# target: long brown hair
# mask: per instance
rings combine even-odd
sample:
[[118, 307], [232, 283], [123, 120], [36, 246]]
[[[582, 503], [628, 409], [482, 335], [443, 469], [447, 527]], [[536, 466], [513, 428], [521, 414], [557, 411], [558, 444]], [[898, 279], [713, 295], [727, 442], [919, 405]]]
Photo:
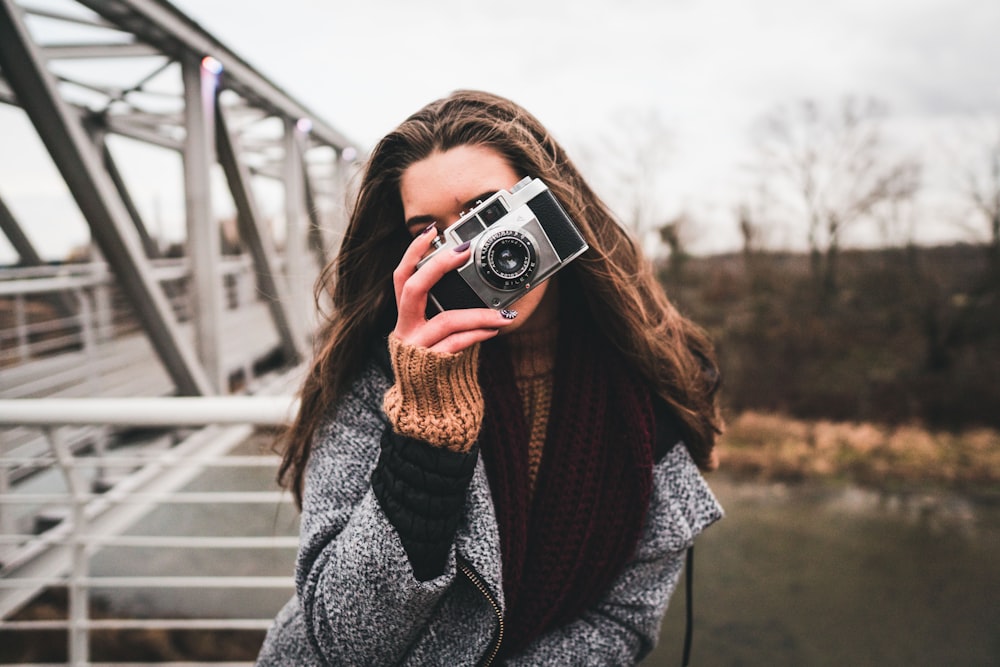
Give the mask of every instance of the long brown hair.
[[638, 247], [582, 177], [559, 144], [531, 114], [507, 99], [483, 92], [458, 91], [421, 109], [379, 142], [368, 159], [338, 256], [323, 271], [316, 285], [317, 300], [328, 294], [332, 307], [318, 330], [316, 353], [300, 392], [301, 408], [295, 420], [283, 435], [283, 458], [278, 477], [301, 505], [303, 479], [314, 433], [325, 411], [343, 396], [369, 356], [372, 342], [389, 334], [395, 324], [397, 314], [391, 275], [412, 238], [406, 229], [399, 187], [402, 174], [409, 166], [437, 152], [465, 145], [489, 147], [505, 157], [520, 177], [530, 175], [543, 180], [578, 225], [590, 248], [563, 272], [586, 305], [589, 317], [655, 391], [672, 406], [683, 425], [686, 446], [701, 469], [714, 468], [713, 446], [722, 426], [716, 395], [720, 380], [713, 348], [704, 331], [682, 315], [672, 306]]

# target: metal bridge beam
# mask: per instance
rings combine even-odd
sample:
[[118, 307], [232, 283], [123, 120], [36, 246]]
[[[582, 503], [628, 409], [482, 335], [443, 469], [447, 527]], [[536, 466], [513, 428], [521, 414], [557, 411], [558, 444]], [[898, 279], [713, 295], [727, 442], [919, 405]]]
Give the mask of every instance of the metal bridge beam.
[[103, 164], [119, 195], [139, 236], [146, 256], [151, 259], [159, 258], [161, 254], [158, 244], [150, 235], [144, 221], [129, 192], [122, 176], [107, 145], [106, 137], [107, 131], [102, 127], [96, 127], [91, 124], [89, 128], [92, 139], [101, 153]]
[[258, 72], [171, 4], [157, 0], [118, 0], [112, 3], [105, 0], [77, 0], [82, 4], [107, 20], [131, 32], [144, 42], [155, 46], [176, 59], [185, 51], [203, 55], [211, 55], [222, 64], [224, 71], [222, 86], [233, 90], [245, 99], [283, 118], [306, 118], [312, 121], [312, 134], [318, 141], [341, 149], [355, 145], [347, 137], [323, 121], [312, 111], [292, 98], [278, 86]]
[[76, 112], [60, 97], [55, 79], [47, 69], [42, 54], [32, 41], [23, 20], [23, 11], [11, 0], [0, 0], [0, 68], [41, 138], [90, 227], [93, 236], [105, 257], [114, 267], [124, 293], [131, 303], [160, 358], [181, 395], [214, 394], [212, 385], [193, 352], [184, 340], [165, 296], [153, 277], [137, 235], [107, 173], [103, 169], [99, 153], [87, 135]]
[[220, 250], [220, 227], [213, 219], [211, 189], [211, 167], [215, 161], [214, 121], [215, 117], [218, 72], [210, 69], [214, 62], [207, 64], [193, 54], [186, 54], [181, 63], [185, 97], [185, 126], [187, 130], [183, 157], [187, 236], [187, 254], [191, 261], [194, 314], [193, 320], [199, 356], [214, 385], [222, 392], [226, 392], [228, 383], [221, 361], [221, 329], [222, 307], [221, 278], [219, 270]]
[[262, 222], [253, 192], [250, 186], [251, 176], [249, 170], [239, 157], [234, 137], [229, 128], [224, 110], [219, 105], [216, 109], [216, 138], [219, 162], [223, 169], [237, 210], [237, 223], [241, 240], [246, 244], [254, 264], [259, 290], [268, 303], [270, 313], [280, 337], [283, 352], [289, 362], [294, 363], [303, 357], [302, 342], [305, 338], [297, 332], [297, 322], [289, 311], [289, 299], [286, 287], [281, 283], [276, 253], [271, 235], [261, 228]]
[[138, 122], [136, 118], [127, 116], [107, 115], [104, 119], [108, 130], [115, 134], [152, 145], [179, 152], [183, 152], [183, 142], [172, 137], [167, 136], [146, 124]]
[[6, 83], [6, 82], [0, 79], [0, 102], [10, 105], [15, 106], [18, 104], [16, 97], [13, 92]]
[[319, 269], [322, 270], [328, 262], [327, 247], [323, 234], [323, 229], [318, 216], [318, 210], [314, 192], [305, 161], [304, 154], [301, 159], [302, 163], [301, 168], [303, 176], [304, 195], [306, 210], [308, 217], [308, 246], [313, 251]]
[[41, 258], [30, 240], [24, 233], [13, 214], [6, 205], [4, 201], [0, 196], [0, 228], [3, 232], [20, 258], [20, 264], [27, 266], [37, 266], [43, 263]]
[[52, 19], [68, 23], [104, 28], [114, 29], [117, 27], [103, 19], [78, 16], [36, 7], [25, 7], [25, 13], [29, 15]]
[[[41, 266], [43, 261], [31, 241], [23, 232], [18, 222], [1, 197], [0, 198], [0, 228], [8, 239], [19, 258], [19, 264], [23, 266]], [[75, 297], [65, 293], [61, 293], [44, 297], [61, 316], [65, 318], [73, 317], [80, 307]]]
[[47, 45], [42, 48], [43, 52], [48, 59], [53, 60], [109, 58], [127, 58], [156, 56], [161, 55], [158, 50], [148, 45], [139, 43], [112, 43], [108, 44], [59, 44]]
[[311, 124], [308, 120], [286, 118], [284, 139], [285, 151], [283, 168], [285, 192], [284, 198], [286, 226], [285, 255], [286, 259], [285, 272], [291, 299], [291, 310], [296, 322], [300, 324], [302, 330], [312, 329], [308, 316], [310, 301], [310, 278], [317, 272], [310, 266], [312, 259], [308, 253], [308, 231], [305, 212], [305, 174], [303, 158], [303, 146], [306, 140], [306, 126]]

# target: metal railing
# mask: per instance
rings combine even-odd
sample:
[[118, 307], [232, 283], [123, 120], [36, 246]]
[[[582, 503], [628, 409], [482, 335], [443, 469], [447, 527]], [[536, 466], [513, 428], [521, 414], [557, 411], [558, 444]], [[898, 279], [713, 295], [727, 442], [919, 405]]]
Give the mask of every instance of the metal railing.
[[[129, 534], [129, 529], [158, 508], [188, 506], [222, 507], [235, 505], [285, 507], [294, 516], [290, 495], [278, 490], [190, 490], [190, 484], [207, 471], [219, 469], [266, 469], [272, 480], [278, 457], [272, 455], [233, 453], [254, 434], [254, 426], [276, 426], [287, 422], [297, 407], [288, 396], [257, 396], [205, 398], [29, 399], [0, 400], [0, 436], [10, 426], [41, 428], [49, 444], [48, 463], [61, 474], [63, 489], [42, 491], [12, 487], [6, 480], [6, 469], [27, 463], [17, 456], [0, 459], [0, 551], [4, 555], [0, 569], [0, 632], [66, 630], [70, 665], [90, 665], [91, 633], [106, 630], [264, 630], [269, 626], [276, 608], [261, 617], [121, 618], [92, 618], [92, 591], [147, 589], [153, 590], [224, 589], [229, 592], [276, 590], [286, 599], [294, 586], [289, 570], [280, 576], [252, 575], [149, 574], [125, 575], [93, 573], [94, 556], [110, 549], [245, 550], [285, 550], [293, 556], [298, 541], [294, 534], [208, 535]], [[74, 452], [59, 434], [64, 426], [85, 424], [135, 428], [204, 426], [171, 446], [150, 446], [144, 450], [123, 453], [116, 450]], [[66, 588], [69, 606], [64, 620], [15, 620], [10, 618], [43, 589]], [[24, 516], [14, 517], [13, 508], [30, 507], [35, 513], [61, 510], [66, 517], [40, 533], [23, 529]], [[114, 484], [94, 485], [102, 477], [96, 471], [127, 470]]]
[[[5, 269], [0, 284], [0, 367], [23, 362], [70, 349], [87, 350], [118, 335], [139, 331], [139, 324], [131, 310], [123, 301], [108, 265], [102, 262]], [[163, 287], [178, 321], [185, 322], [191, 318], [190, 265], [185, 259], [161, 259], [152, 262], [156, 279]], [[252, 263], [249, 257], [240, 254], [221, 262], [219, 266], [226, 308], [234, 310], [259, 299]]]

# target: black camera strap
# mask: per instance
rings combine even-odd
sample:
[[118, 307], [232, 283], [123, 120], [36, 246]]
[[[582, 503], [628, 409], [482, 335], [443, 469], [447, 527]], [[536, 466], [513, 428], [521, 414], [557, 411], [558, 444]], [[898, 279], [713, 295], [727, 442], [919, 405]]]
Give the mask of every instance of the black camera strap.
[[686, 555], [685, 572], [686, 608], [686, 623], [682, 663], [682, 667], [688, 667], [690, 659], [693, 631], [693, 545], [688, 547]]

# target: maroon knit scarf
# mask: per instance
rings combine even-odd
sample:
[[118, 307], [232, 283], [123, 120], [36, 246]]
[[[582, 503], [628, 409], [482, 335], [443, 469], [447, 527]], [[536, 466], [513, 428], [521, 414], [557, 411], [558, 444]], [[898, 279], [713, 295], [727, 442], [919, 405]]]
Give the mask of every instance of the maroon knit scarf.
[[654, 423], [650, 394], [643, 384], [626, 371], [625, 364], [583, 326], [562, 325], [560, 334], [547, 435], [533, 499], [529, 500], [528, 429], [509, 356], [501, 338], [483, 346], [480, 375], [486, 407], [480, 442], [498, 520], [503, 562], [503, 584], [506, 603], [505, 628], [502, 655], [513, 656], [542, 634], [581, 615], [605, 593], [633, 553], [641, 534], [651, 493]]

